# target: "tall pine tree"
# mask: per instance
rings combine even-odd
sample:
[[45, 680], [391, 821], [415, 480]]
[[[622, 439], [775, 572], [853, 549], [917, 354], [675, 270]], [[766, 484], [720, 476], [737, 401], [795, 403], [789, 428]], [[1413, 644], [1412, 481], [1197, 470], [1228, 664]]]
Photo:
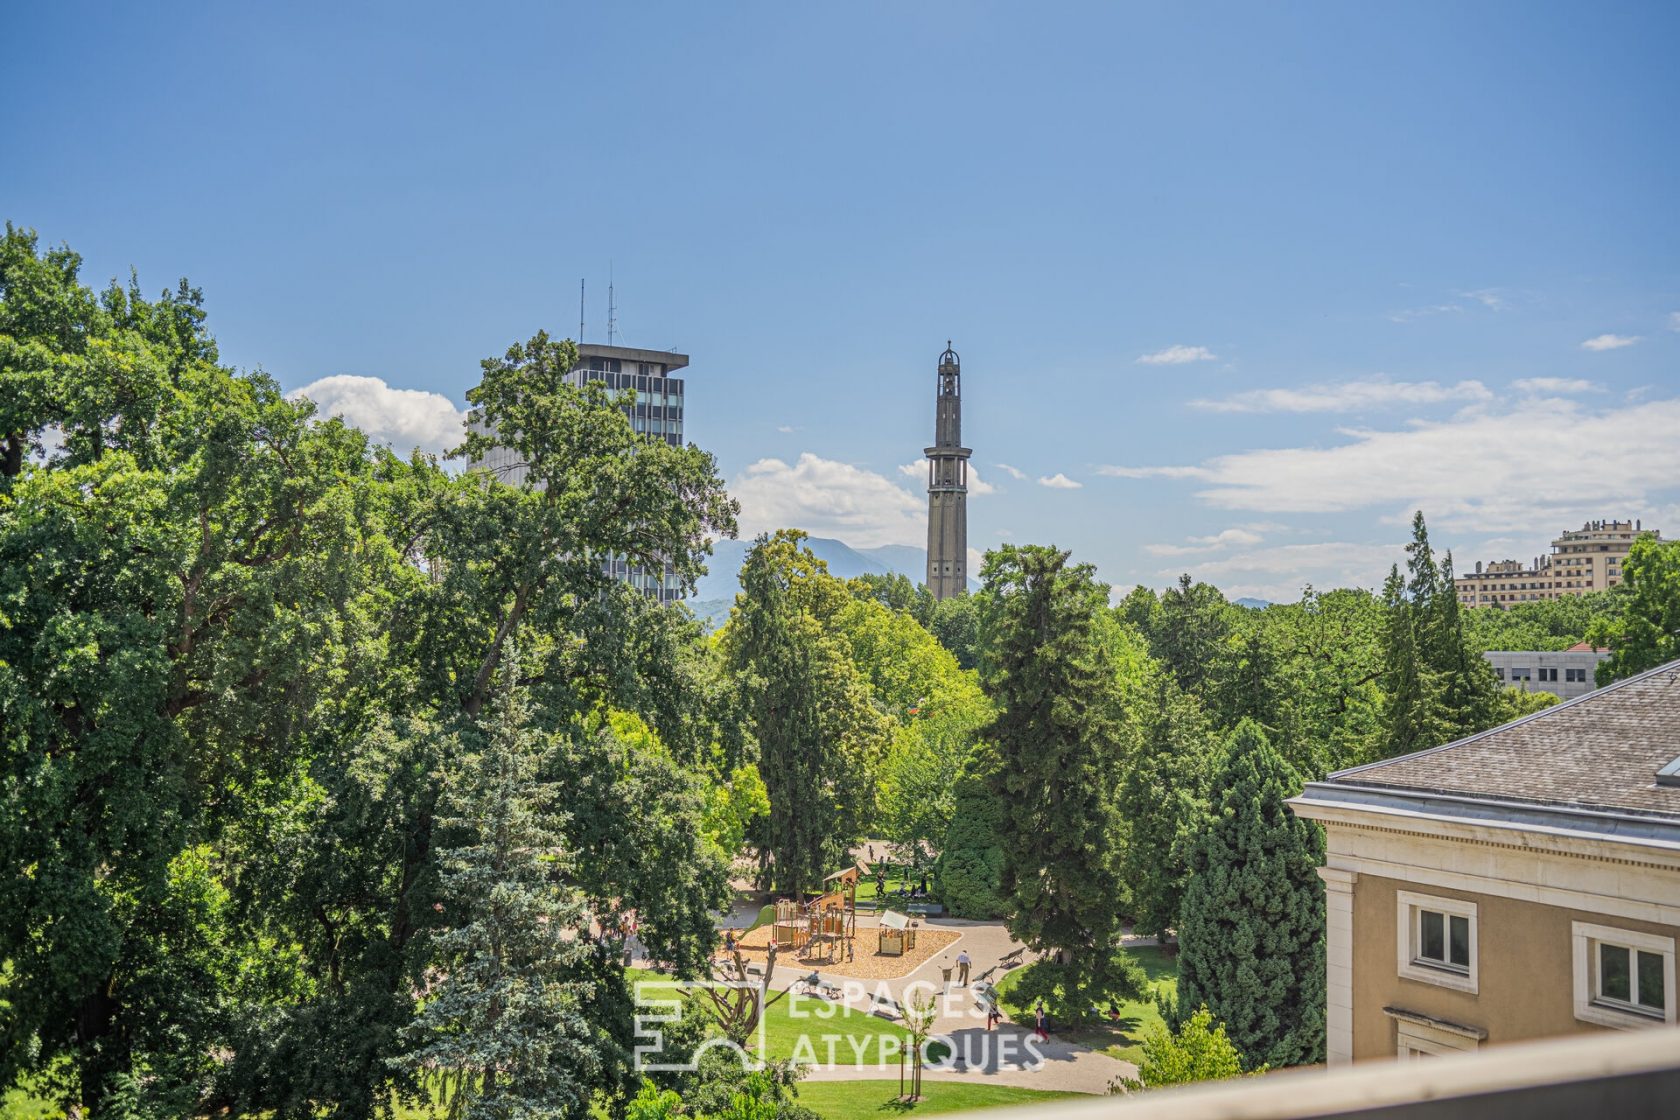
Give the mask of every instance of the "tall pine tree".
[[1291, 1066], [1321, 1061], [1324, 1050], [1325, 965], [1323, 893], [1316, 871], [1322, 860], [1323, 838], [1317, 824], [1294, 817], [1283, 801], [1300, 791], [1301, 781], [1251, 720], [1242, 722], [1231, 735], [1215, 784], [1210, 824], [1193, 848], [1179, 927], [1180, 942], [1178, 1004], [1184, 1016], [1205, 1004], [1242, 1054], [1246, 1068]]
[[1377, 753], [1383, 758], [1432, 747], [1492, 726], [1506, 718], [1507, 706], [1501, 704], [1497, 679], [1488, 663], [1471, 647], [1457, 599], [1450, 553], [1439, 566], [1434, 557], [1422, 511], [1418, 511], [1413, 520], [1413, 540], [1407, 547], [1407, 576], [1403, 579], [1396, 565], [1384, 586], [1385, 627], [1383, 684], [1385, 693], [1384, 734]]
[[1011, 935], [1055, 959], [1064, 996], [1088, 992], [1101, 998], [1120, 975], [1115, 965], [1125, 894], [1119, 870], [1120, 839], [1115, 787], [1125, 753], [1122, 699], [1116, 664], [1100, 623], [1107, 610], [1107, 587], [1095, 581], [1090, 565], [1069, 565], [1067, 552], [1046, 546], [1006, 546], [988, 555], [983, 571], [988, 642], [982, 661], [982, 680], [998, 714], [981, 735], [994, 748], [998, 764], [988, 774], [989, 791], [1003, 810], [997, 840], [1002, 853], [1001, 886]]
[[603, 1062], [596, 1028], [589, 1019], [595, 986], [587, 977], [595, 950], [581, 894], [567, 881], [571, 855], [563, 849], [554, 789], [537, 778], [545, 748], [541, 735], [530, 729], [526, 700], [515, 683], [519, 662], [510, 647], [480, 753], [466, 755], [447, 795], [444, 828], [454, 841], [440, 853], [442, 927], [435, 935], [435, 954], [445, 972], [420, 1015], [404, 1032], [411, 1048], [398, 1062], [446, 1076], [461, 1116], [519, 1120], [588, 1116], [592, 1086]]

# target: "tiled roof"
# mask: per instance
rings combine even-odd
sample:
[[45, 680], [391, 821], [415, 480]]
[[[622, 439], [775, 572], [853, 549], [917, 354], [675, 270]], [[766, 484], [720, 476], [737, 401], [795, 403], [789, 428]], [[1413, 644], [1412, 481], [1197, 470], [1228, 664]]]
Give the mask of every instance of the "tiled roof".
[[1417, 753], [1332, 774], [1326, 784], [1390, 788], [1469, 797], [1635, 813], [1680, 819], [1680, 787], [1656, 784], [1655, 772], [1680, 757], [1680, 660], [1468, 738]]

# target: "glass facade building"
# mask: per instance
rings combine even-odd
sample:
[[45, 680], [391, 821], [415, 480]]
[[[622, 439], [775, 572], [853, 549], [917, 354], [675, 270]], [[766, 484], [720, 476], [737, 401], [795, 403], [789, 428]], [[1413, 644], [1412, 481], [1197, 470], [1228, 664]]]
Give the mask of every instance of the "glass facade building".
[[[680, 447], [684, 441], [683, 419], [684, 379], [671, 375], [687, 366], [689, 356], [672, 352], [590, 344], [579, 344], [579, 361], [567, 377], [576, 386], [598, 381], [615, 394], [628, 390], [635, 392], [634, 402], [625, 409], [635, 431]], [[613, 557], [602, 565], [609, 576], [627, 583], [664, 604], [683, 599], [679, 581], [669, 567], [656, 571]]]

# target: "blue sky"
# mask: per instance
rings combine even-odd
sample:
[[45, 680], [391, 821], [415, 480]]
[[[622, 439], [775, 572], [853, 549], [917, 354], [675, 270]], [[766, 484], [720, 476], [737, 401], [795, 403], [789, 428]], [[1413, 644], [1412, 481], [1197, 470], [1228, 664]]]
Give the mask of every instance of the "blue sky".
[[716, 454], [753, 530], [789, 522], [860, 545], [921, 542], [920, 452], [931, 436], [934, 362], [949, 337], [964, 357], [967, 435], [983, 487], [970, 501], [971, 546], [1038, 540], [1068, 546], [1120, 588], [1192, 571], [1237, 594], [1292, 599], [1301, 586], [1378, 583], [1417, 504], [1459, 562], [1536, 555], [1556, 532], [1591, 517], [1638, 516], [1680, 536], [1680, 66], [1680, 8], [1672, 4], [908, 5], [64, 5], [14, 10], [0, 86], [0, 215], [82, 251], [93, 282], [136, 269], [149, 290], [185, 275], [204, 289], [222, 353], [403, 442], [439, 443], [483, 357], [538, 329], [575, 334], [579, 277], [589, 277], [588, 341], [604, 341], [607, 271], [615, 277], [623, 342], [689, 352], [688, 435]]

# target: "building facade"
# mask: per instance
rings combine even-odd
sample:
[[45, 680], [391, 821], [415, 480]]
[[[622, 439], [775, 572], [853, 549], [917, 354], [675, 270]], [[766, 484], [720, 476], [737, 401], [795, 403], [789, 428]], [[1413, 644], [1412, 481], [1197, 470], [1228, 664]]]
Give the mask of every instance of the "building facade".
[[1680, 665], [1677, 661], [1492, 730], [1426, 751], [1337, 773], [1309, 785], [1290, 805], [1299, 816], [1319, 821], [1326, 830], [1327, 1047], [1330, 1063], [1450, 1053], [1524, 1039], [1676, 1024], [1676, 943], [1680, 936]]
[[967, 463], [972, 451], [962, 445], [960, 359], [949, 345], [939, 359], [936, 384], [936, 444], [923, 449], [929, 463], [929, 504], [926, 584], [935, 599], [941, 600], [964, 592], [967, 586]]
[[1662, 539], [1658, 530], [1643, 530], [1641, 521], [1587, 521], [1580, 530], [1568, 531], [1552, 541], [1552, 553], [1536, 558], [1530, 566], [1511, 559], [1485, 564], [1478, 562], [1474, 571], [1455, 577], [1455, 586], [1461, 606], [1504, 606], [1605, 590], [1622, 582], [1621, 568], [1636, 538], [1644, 535]]
[[[679, 447], [684, 442], [684, 379], [672, 375], [688, 366], [688, 354], [595, 344], [578, 344], [578, 363], [566, 374], [566, 382], [577, 387], [597, 381], [614, 393], [634, 391], [634, 402], [624, 407], [634, 431]], [[682, 600], [680, 581], [669, 568], [658, 571], [615, 557], [603, 561], [603, 571], [614, 579], [626, 582], [649, 596], [668, 603]], [[527, 467], [511, 449], [496, 447], [479, 464], [514, 486], [526, 479]]]
[[1482, 655], [1493, 666], [1500, 681], [1508, 686], [1529, 691], [1548, 692], [1563, 699], [1572, 699], [1594, 689], [1597, 665], [1610, 657], [1610, 650], [1594, 648], [1584, 642], [1563, 651], [1489, 651]]

